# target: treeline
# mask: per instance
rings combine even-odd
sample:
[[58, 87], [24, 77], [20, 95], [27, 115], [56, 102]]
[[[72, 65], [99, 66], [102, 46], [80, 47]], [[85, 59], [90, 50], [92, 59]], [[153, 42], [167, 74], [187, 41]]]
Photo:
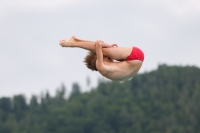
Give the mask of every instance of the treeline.
[[33, 96], [28, 104], [26, 101], [26, 97], [22, 95], [18, 95], [11, 98], [6, 97], [0, 98], [0, 133], [200, 133], [200, 69], [196, 67], [190, 66], [180, 67], [182, 66], [174, 66], [160, 65], [157, 70], [141, 74], [139, 74], [129, 81], [121, 83], [115, 82], [106, 82], [100, 81], [97, 87], [86, 93], [81, 93], [79, 84], [75, 83], [72, 86], [72, 91], [68, 99], [65, 98], [66, 90], [65, 86], [63, 85], [58, 89], [55, 96], [51, 96], [48, 92], [41, 96]]

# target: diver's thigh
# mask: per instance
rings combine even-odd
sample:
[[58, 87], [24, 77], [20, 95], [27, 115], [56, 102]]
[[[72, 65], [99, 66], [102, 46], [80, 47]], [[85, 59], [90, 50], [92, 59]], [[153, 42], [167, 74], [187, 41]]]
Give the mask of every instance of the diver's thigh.
[[104, 48], [102, 49], [103, 53], [103, 55], [104, 55], [116, 60], [124, 60], [131, 54], [132, 50], [133, 47], [115, 47], [113, 48]]

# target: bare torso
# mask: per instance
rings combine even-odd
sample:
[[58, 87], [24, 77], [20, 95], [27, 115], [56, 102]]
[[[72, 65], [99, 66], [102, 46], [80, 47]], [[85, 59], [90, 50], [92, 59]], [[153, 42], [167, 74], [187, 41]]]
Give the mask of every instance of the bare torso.
[[114, 69], [117, 69], [111, 72], [106, 74], [102, 73], [100, 72], [102, 71], [99, 71], [102, 75], [109, 79], [113, 80], [114, 81], [122, 81], [132, 78], [140, 69], [142, 65], [142, 61], [137, 60], [127, 61], [113, 62], [106, 60], [103, 61], [105, 65], [110, 67]]

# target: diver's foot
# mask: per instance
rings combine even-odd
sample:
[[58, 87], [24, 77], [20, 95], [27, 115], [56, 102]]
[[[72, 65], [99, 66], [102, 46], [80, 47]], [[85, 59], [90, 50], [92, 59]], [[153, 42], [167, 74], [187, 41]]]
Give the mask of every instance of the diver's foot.
[[75, 36], [73, 36], [68, 40], [64, 40], [66, 39], [60, 40], [60, 43], [59, 44], [63, 47], [71, 47], [73, 43], [74, 41], [75, 43]]
[[73, 36], [71, 37], [75, 42], [79, 42], [81, 40], [77, 38], [78, 37]]

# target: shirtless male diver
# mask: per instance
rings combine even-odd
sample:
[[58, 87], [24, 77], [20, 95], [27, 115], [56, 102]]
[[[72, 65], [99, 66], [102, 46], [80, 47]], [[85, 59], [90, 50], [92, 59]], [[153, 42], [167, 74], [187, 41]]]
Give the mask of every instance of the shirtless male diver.
[[115, 44], [107, 44], [101, 41], [91, 42], [93, 41], [81, 40], [79, 39], [74, 36], [73, 36], [68, 40], [60, 40], [59, 44], [63, 47], [73, 47], [82, 48], [88, 50], [89, 50], [89, 52], [84, 61], [89, 69], [97, 71], [103, 76], [111, 80], [116, 81], [124, 81], [129, 79], [133, 77], [140, 69], [143, 63], [144, 58], [144, 54], [143, 51], [136, 47], [119, 47]]

